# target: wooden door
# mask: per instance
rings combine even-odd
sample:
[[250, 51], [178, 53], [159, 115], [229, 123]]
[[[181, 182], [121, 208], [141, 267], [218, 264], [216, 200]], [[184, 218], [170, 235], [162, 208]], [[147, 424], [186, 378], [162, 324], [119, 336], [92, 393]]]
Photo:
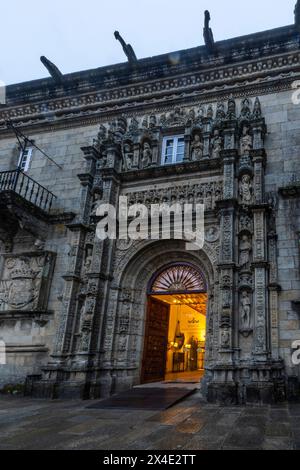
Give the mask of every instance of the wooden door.
[[145, 333], [145, 337], [144, 350], [141, 379], [142, 383], [149, 383], [164, 380], [166, 368], [168, 333], [170, 309], [169, 305], [162, 302], [156, 299], [149, 298], [148, 305], [147, 319]]

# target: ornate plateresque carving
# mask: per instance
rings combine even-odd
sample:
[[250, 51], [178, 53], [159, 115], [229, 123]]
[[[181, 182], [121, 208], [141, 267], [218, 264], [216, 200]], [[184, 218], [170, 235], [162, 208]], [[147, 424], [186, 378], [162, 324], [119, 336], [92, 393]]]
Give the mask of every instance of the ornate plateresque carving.
[[49, 285], [51, 278], [53, 269], [54, 257], [52, 253], [30, 253], [21, 255], [5, 255], [4, 260], [4, 264], [0, 284], [0, 311], [29, 311], [46, 310], [48, 297]]
[[192, 203], [205, 204], [206, 210], [214, 209], [216, 201], [220, 200], [222, 196], [222, 191], [223, 185], [221, 181], [214, 181], [214, 182], [189, 185], [174, 186], [157, 189], [153, 189], [145, 191], [131, 192], [124, 194], [127, 197], [130, 204], [144, 204], [147, 206], [151, 204], [175, 203], [177, 202], [181, 203], [186, 202]]

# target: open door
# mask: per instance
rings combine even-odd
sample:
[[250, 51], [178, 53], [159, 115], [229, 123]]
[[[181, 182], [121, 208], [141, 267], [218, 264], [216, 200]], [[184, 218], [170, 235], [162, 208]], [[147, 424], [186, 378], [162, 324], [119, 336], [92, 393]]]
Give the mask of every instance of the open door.
[[170, 306], [158, 300], [149, 297], [148, 304], [148, 310], [145, 337], [144, 352], [141, 379], [142, 383], [147, 383], [161, 381], [165, 379], [167, 346], [168, 340], [168, 334]]

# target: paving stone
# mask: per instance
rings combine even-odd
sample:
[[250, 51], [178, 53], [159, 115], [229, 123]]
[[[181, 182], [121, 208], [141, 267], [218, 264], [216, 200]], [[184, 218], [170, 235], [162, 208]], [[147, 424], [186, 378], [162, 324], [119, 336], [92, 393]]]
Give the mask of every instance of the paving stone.
[[207, 422], [207, 419], [196, 416], [192, 415], [194, 416], [187, 418], [183, 423], [179, 424], [175, 427], [175, 432], [180, 432], [184, 433], [193, 434], [198, 432], [204, 427]]
[[264, 450], [292, 450], [293, 448], [293, 444], [291, 439], [287, 438], [283, 438], [279, 437], [276, 438], [272, 437], [274, 438], [266, 438], [263, 443], [262, 448]]
[[86, 405], [81, 402], [38, 402], [19, 399], [16, 401], [3, 398], [0, 404], [0, 449], [38, 449], [125, 450], [185, 450], [245, 450], [300, 449], [300, 420], [297, 416], [298, 406], [264, 407], [226, 407], [194, 404], [188, 399], [170, 409], [160, 413], [139, 411], [132, 412], [111, 410], [87, 410]]
[[229, 437], [225, 439], [224, 445], [228, 447], [232, 446], [235, 447], [239, 447], [245, 449], [253, 448], [260, 449], [262, 445], [264, 438], [264, 433], [262, 428], [258, 426], [245, 426], [237, 427], [235, 424], [235, 430], [231, 433]]
[[184, 447], [184, 450], [192, 450], [196, 451], [205, 450], [221, 450], [224, 439], [220, 438], [216, 439], [212, 437], [211, 439], [206, 439], [200, 436], [193, 436], [191, 440], [186, 443]]
[[291, 425], [290, 423], [274, 421], [275, 420], [267, 422], [266, 427], [266, 436], [279, 437], [289, 437], [291, 434]]

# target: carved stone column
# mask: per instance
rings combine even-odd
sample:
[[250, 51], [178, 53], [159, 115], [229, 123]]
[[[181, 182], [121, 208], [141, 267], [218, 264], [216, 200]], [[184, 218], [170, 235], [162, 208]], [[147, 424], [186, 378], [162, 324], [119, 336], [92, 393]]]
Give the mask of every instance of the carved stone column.
[[[216, 204], [219, 210], [220, 226], [220, 254], [218, 267], [220, 274], [220, 294], [218, 310], [219, 310], [219, 344], [218, 359], [216, 364], [213, 369], [213, 379], [208, 388], [208, 399], [211, 401], [225, 401], [231, 403], [236, 402], [237, 398], [236, 386], [233, 369], [234, 351], [234, 330], [235, 281], [234, 281], [236, 265], [235, 240], [236, 210], [237, 203], [236, 198], [236, 188], [235, 165], [237, 157], [237, 151], [233, 148], [221, 151], [221, 155], [223, 162], [223, 178], [224, 182], [223, 199]], [[230, 140], [232, 145], [234, 145], [234, 130], [230, 127]]]
[[83, 222], [87, 223], [88, 214], [87, 209], [90, 205], [90, 192], [96, 169], [96, 161], [99, 155], [94, 147], [86, 147], [82, 149], [84, 153], [84, 157], [86, 161], [85, 172], [78, 175], [82, 186], [80, 202], [80, 212], [76, 221], [68, 226], [72, 234], [71, 247], [69, 255], [69, 261], [68, 272], [64, 275], [65, 285], [62, 303], [62, 311], [60, 316], [60, 320], [54, 352], [54, 357], [59, 358], [61, 354], [66, 354], [70, 348], [73, 331], [73, 327], [76, 310], [77, 294], [80, 281], [80, 275], [83, 257], [83, 252], [86, 232], [88, 228]]
[[[103, 367], [105, 361], [105, 368], [108, 372], [99, 376], [96, 374], [91, 380], [91, 396], [96, 397], [107, 394], [111, 387], [111, 377], [109, 371], [112, 367], [108, 358], [104, 358], [106, 350], [112, 352], [113, 330], [114, 317], [111, 316], [107, 308], [109, 300], [109, 291], [111, 279], [111, 265], [116, 241], [108, 239], [103, 241], [96, 238], [94, 242], [94, 247], [92, 263], [89, 276], [93, 278], [98, 295], [94, 310], [93, 327], [89, 343], [90, 351], [95, 353], [94, 365]], [[117, 143], [106, 148], [109, 156], [109, 166], [102, 170], [103, 186], [103, 203], [112, 205], [117, 209], [118, 205], [120, 182], [118, 174], [121, 158], [119, 145]]]
[[253, 150], [252, 155], [252, 159], [254, 167], [253, 192], [254, 205], [252, 210], [253, 212], [254, 227], [253, 250], [253, 263], [252, 267], [254, 271], [254, 345], [253, 353], [256, 360], [266, 360], [269, 352], [268, 335], [268, 308], [267, 301], [268, 297], [267, 286], [268, 267], [267, 252], [267, 235], [266, 231], [267, 209], [265, 204], [263, 204], [264, 192], [264, 175], [265, 155], [263, 150]]

